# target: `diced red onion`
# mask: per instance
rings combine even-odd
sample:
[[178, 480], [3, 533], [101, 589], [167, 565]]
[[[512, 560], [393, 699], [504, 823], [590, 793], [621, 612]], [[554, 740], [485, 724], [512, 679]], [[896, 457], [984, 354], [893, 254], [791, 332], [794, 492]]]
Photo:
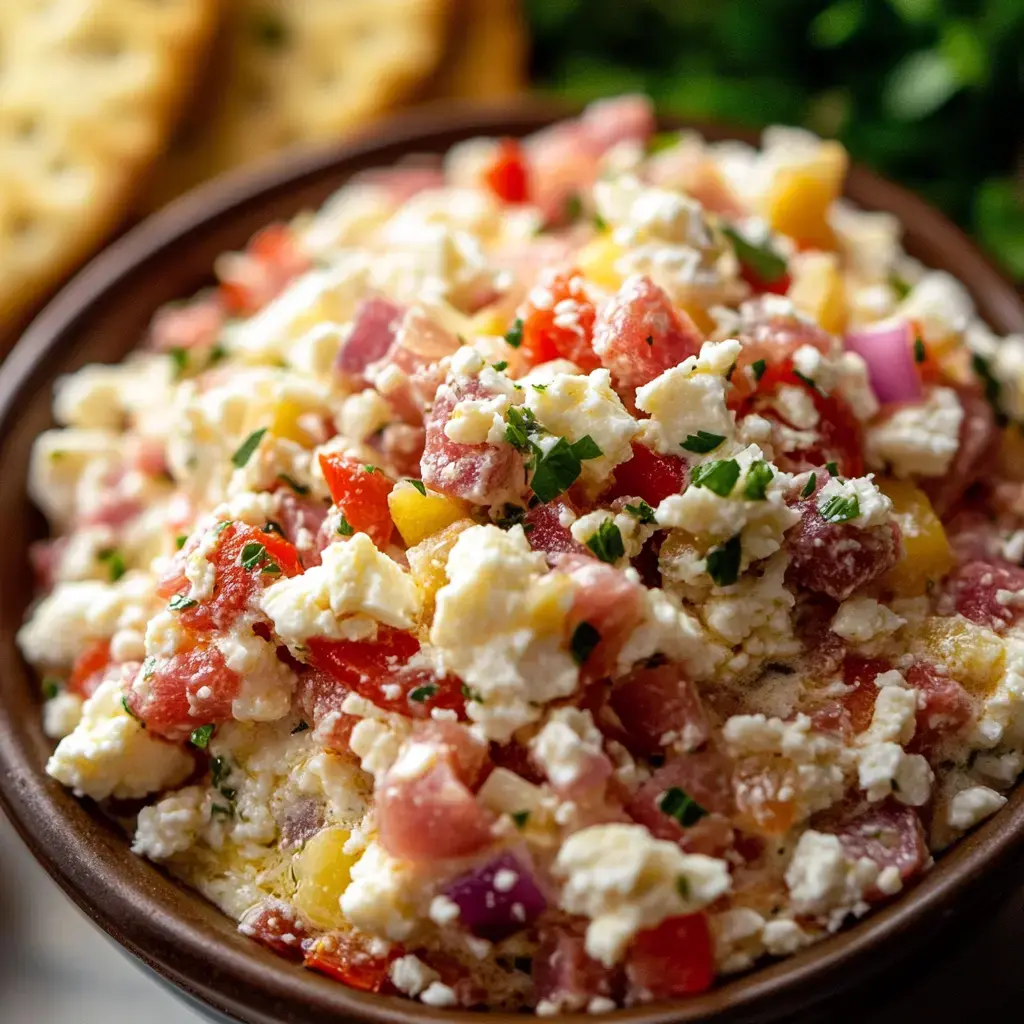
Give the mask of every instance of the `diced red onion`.
[[915, 362], [911, 343], [910, 326], [906, 321], [901, 320], [847, 332], [845, 336], [846, 348], [860, 355], [866, 361], [870, 385], [881, 403], [919, 401], [923, 393], [920, 379]]
[[493, 860], [458, 877], [446, 887], [445, 894], [460, 908], [460, 921], [469, 930], [479, 937], [497, 941], [527, 926], [546, 908], [547, 902], [529, 869], [512, 852], [504, 852]]

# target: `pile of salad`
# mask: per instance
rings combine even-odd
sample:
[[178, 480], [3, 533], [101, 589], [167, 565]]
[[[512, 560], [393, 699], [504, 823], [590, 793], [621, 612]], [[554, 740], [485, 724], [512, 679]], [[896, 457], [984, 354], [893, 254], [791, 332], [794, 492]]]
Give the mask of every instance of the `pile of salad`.
[[59, 741], [46, 771], [126, 824], [134, 847], [213, 901], [253, 940], [355, 989], [404, 995], [432, 1006], [595, 1012], [700, 992], [732, 973], [813, 944], [913, 885], [939, 851], [1001, 807], [1024, 762], [1024, 336], [996, 340], [957, 281], [905, 256], [894, 218], [840, 199], [848, 157], [839, 145], [793, 129], [767, 129], [761, 148], [656, 131], [646, 100], [614, 99], [525, 139], [472, 139], [434, 163], [417, 162], [359, 175], [315, 213], [269, 227], [217, 263], [218, 287], [159, 312], [139, 348], [118, 366], [88, 365], [57, 384], [54, 428], [36, 439], [29, 485], [53, 532], [30, 552], [40, 592], [18, 640], [42, 681], [46, 732]]

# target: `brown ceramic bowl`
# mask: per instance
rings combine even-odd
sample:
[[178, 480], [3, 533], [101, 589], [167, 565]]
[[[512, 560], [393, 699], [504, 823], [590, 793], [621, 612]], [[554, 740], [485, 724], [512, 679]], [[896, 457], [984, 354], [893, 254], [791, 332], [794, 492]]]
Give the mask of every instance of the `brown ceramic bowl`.
[[[31, 576], [25, 556], [29, 542], [43, 535], [43, 522], [26, 500], [25, 481], [30, 443], [50, 423], [51, 387], [56, 377], [89, 361], [118, 361], [137, 343], [154, 310], [207, 284], [216, 254], [241, 246], [259, 226], [320, 203], [355, 171], [389, 163], [409, 153], [441, 153], [458, 140], [478, 134], [522, 135], [546, 124], [557, 114], [551, 107], [532, 101], [488, 110], [448, 108], [408, 115], [365, 139], [232, 177], [196, 192], [130, 232], [84, 270], [37, 319], [0, 370], [0, 458], [7, 484], [0, 492], [0, 522], [6, 541], [0, 548], [0, 794], [5, 809], [29, 847], [67, 894], [100, 926], [131, 952], [201, 1005], [251, 1024], [309, 1021], [419, 1022], [453, 1017], [406, 1000], [361, 994], [299, 968], [238, 935], [231, 920], [130, 851], [124, 835], [89, 802], [80, 802], [43, 773], [51, 745], [40, 731], [38, 685], [18, 654], [14, 636], [31, 596]], [[897, 901], [831, 939], [792, 957], [732, 980], [697, 998], [615, 1013], [616, 1020], [656, 1024], [713, 1019], [721, 1022], [760, 1021], [790, 1014], [874, 976], [889, 963], [916, 947], [941, 924], [1007, 883], [1024, 856], [1024, 786], [999, 814], [951, 850], [931, 872]], [[917, 198], [858, 167], [849, 175], [848, 196], [866, 208], [892, 211], [904, 223], [906, 249], [933, 267], [948, 269], [969, 287], [983, 316], [997, 332], [1024, 331], [1024, 303], [959, 230]], [[743, 134], [701, 126], [712, 139]], [[498, 1014], [490, 1019], [506, 1024], [523, 1018]]]

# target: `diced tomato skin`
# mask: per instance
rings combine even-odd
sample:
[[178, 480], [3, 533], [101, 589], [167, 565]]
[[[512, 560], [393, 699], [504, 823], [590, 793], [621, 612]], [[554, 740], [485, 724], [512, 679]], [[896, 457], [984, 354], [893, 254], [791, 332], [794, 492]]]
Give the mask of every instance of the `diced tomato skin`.
[[317, 739], [325, 748], [340, 754], [350, 754], [350, 738], [352, 730], [361, 719], [340, 710], [345, 698], [351, 691], [326, 672], [311, 666], [300, 666], [296, 694], [299, 705], [317, 732]]
[[963, 728], [972, 718], [973, 712], [971, 701], [963, 687], [949, 675], [937, 671], [934, 666], [926, 662], [917, 662], [905, 672], [906, 682], [919, 692], [915, 734], [909, 746], [911, 750], [927, 754], [940, 739]]
[[[551, 304], [540, 309], [528, 303], [524, 312], [521, 350], [534, 365], [560, 358], [568, 359], [587, 372], [600, 368], [601, 362], [592, 347], [593, 330], [596, 317], [595, 308], [583, 287], [582, 280], [577, 270], [570, 270], [556, 275], [541, 287], [550, 294]], [[575, 312], [573, 326], [561, 326], [556, 321], [560, 318], [557, 312], [558, 306], [572, 302]]]
[[67, 687], [68, 691], [84, 698], [90, 697], [102, 681], [105, 670], [110, 662], [110, 641], [106, 639], [92, 641], [80, 654], [74, 663]]
[[245, 912], [239, 922], [239, 931], [278, 954], [291, 959], [301, 960], [304, 956], [303, 945], [311, 939], [311, 933], [293, 906], [283, 900], [268, 897]]
[[562, 512], [567, 511], [575, 515], [576, 511], [570, 502], [559, 498], [547, 504], [538, 504], [527, 511], [523, 523], [527, 538], [532, 549], [553, 555], [562, 554], [587, 554], [587, 550], [573, 538], [569, 528], [562, 524], [561, 518]]
[[525, 157], [520, 143], [516, 139], [507, 138], [500, 141], [493, 161], [484, 173], [484, 183], [502, 201], [511, 204], [519, 204], [525, 202], [529, 195], [529, 177]]
[[621, 722], [629, 738], [627, 745], [633, 752], [649, 756], [663, 753], [665, 745], [662, 741], [668, 737], [670, 742], [684, 739], [690, 749], [697, 749], [709, 738], [710, 728], [696, 690], [678, 665], [666, 664], [658, 666], [637, 668], [616, 682], [611, 692], [610, 703]]
[[635, 938], [627, 954], [626, 975], [631, 989], [638, 998], [660, 999], [695, 994], [711, 988], [715, 973], [713, 946], [706, 915], [700, 913], [666, 919], [657, 927], [640, 932]]
[[601, 498], [601, 502], [611, 502], [618, 498], [641, 498], [654, 508], [666, 497], [680, 493], [686, 488], [688, 480], [687, 464], [683, 458], [658, 454], [639, 442], [631, 442], [632, 458], [616, 466], [614, 484]]
[[1007, 604], [999, 600], [1000, 592], [1016, 592], [1024, 588], [1024, 568], [1006, 562], [972, 561], [957, 567], [949, 578], [946, 585], [954, 597], [957, 612], [975, 623], [999, 631], [1011, 624], [1020, 617], [1022, 609], [1014, 603]]
[[584, 1010], [594, 997], [611, 998], [619, 984], [619, 968], [610, 969], [587, 955], [583, 935], [570, 924], [559, 924], [544, 926], [540, 933], [540, 943], [532, 964], [532, 975], [537, 998], [553, 1004], [561, 1010]]
[[[419, 641], [411, 634], [380, 625], [375, 639], [371, 641], [353, 641], [310, 638], [307, 643], [312, 664], [335, 680], [347, 690], [355, 692], [384, 710], [393, 711], [415, 718], [429, 718], [433, 709], [456, 711], [460, 717], [465, 717], [465, 699], [461, 691], [462, 684], [457, 677], [449, 675], [440, 678], [427, 668], [406, 668], [406, 664], [420, 649]], [[398, 697], [386, 697], [384, 687], [397, 685], [401, 691]], [[430, 695], [423, 695], [424, 689], [431, 689]], [[410, 697], [415, 692], [424, 699]]]
[[360, 948], [357, 942], [342, 933], [333, 933], [316, 941], [306, 953], [303, 966], [323, 974], [353, 989], [378, 994], [388, 981], [390, 964], [402, 954], [398, 947], [393, 947], [387, 956], [381, 957], [372, 955]]
[[322, 453], [319, 457], [320, 465], [334, 501], [354, 531], [366, 533], [378, 548], [384, 549], [390, 541], [394, 530], [387, 498], [394, 486], [394, 482], [377, 467], [370, 469], [350, 456], [339, 453]]
[[786, 295], [790, 287], [792, 279], [788, 272], [771, 282], [766, 281], [759, 276], [754, 269], [747, 264], [740, 262], [740, 277], [757, 293], [766, 293], [780, 295]]

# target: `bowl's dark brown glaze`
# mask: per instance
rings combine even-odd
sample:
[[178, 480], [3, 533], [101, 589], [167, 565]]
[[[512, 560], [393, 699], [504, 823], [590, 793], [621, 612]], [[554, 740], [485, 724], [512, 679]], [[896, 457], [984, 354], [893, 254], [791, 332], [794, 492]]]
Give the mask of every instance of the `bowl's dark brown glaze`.
[[[18, 654], [14, 637], [32, 593], [26, 553], [29, 542], [43, 534], [43, 521], [29, 506], [24, 489], [31, 440], [50, 423], [51, 386], [56, 377], [89, 361], [118, 361], [137, 343], [155, 308], [208, 284], [213, 259], [223, 250], [237, 248], [261, 225], [317, 205], [355, 171], [391, 162], [410, 153], [438, 153], [472, 135], [521, 135], [550, 122], [556, 111], [533, 100], [512, 107], [416, 112], [365, 138], [339, 148], [302, 155], [207, 186], [132, 231], [87, 267], [37, 319], [0, 370], [0, 458], [6, 484], [0, 491], [0, 524], [6, 541], [0, 546], [0, 798], [19, 832], [55, 880], [92, 919], [139, 958], [195, 998], [249, 1024], [358, 1021], [406, 1024], [453, 1016], [406, 1000], [361, 994], [307, 972], [238, 935], [231, 920], [153, 866], [130, 853], [124, 835], [88, 802], [80, 802], [42, 772], [51, 745], [41, 733], [37, 685]], [[1021, 786], [1000, 813], [953, 849], [921, 882], [895, 902], [828, 941], [683, 1002], [620, 1011], [615, 1020], [646, 1024], [692, 1021], [762, 1021], [791, 1013], [839, 990], [862, 983], [1017, 872], [1024, 857], [1024, 790]], [[959, 230], [915, 197], [858, 167], [850, 175], [847, 194], [864, 208], [892, 211], [903, 222], [907, 250], [932, 266], [949, 270], [969, 287], [982, 315], [997, 332], [1024, 331], [1024, 303]], [[700, 125], [712, 139], [740, 134]], [[522, 1020], [521, 1016], [491, 1014], [496, 1024]]]

